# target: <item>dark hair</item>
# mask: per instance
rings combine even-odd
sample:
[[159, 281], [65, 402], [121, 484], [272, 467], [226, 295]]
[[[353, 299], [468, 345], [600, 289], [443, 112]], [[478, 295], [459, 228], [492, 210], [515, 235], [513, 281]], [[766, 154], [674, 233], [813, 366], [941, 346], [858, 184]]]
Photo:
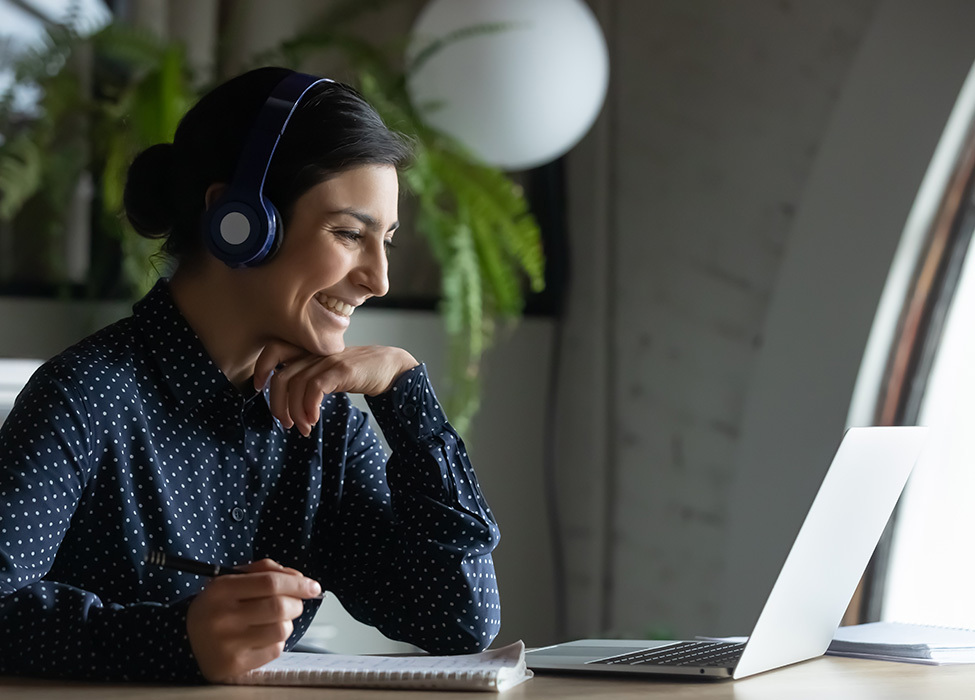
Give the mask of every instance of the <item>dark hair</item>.
[[[291, 70], [271, 67], [249, 71], [220, 85], [202, 97], [181, 119], [172, 144], [155, 144], [138, 155], [129, 168], [124, 194], [124, 208], [136, 232], [147, 238], [166, 238], [162, 250], [179, 261], [203, 248], [201, 225], [207, 187], [216, 182], [230, 183], [249, 132], [270, 92]], [[411, 157], [411, 147], [403, 136], [388, 129], [374, 109], [352, 87], [339, 83], [317, 83], [304, 97], [290, 119], [273, 156], [263, 192], [281, 213], [286, 227], [294, 202], [308, 189], [341, 172], [362, 165], [390, 165], [401, 169]]]

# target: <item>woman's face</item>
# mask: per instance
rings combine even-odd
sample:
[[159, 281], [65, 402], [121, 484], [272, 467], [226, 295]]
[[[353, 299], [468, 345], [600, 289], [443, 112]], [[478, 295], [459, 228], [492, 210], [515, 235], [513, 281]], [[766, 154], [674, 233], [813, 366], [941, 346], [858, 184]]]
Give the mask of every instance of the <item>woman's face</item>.
[[282, 340], [319, 355], [329, 355], [342, 351], [345, 346], [343, 337], [355, 309], [372, 296], [384, 296], [388, 290], [387, 248], [398, 225], [398, 179], [394, 166], [376, 165], [351, 169], [313, 187], [297, 200], [283, 236], [281, 248], [267, 264], [248, 270], [247, 297], [261, 341]]

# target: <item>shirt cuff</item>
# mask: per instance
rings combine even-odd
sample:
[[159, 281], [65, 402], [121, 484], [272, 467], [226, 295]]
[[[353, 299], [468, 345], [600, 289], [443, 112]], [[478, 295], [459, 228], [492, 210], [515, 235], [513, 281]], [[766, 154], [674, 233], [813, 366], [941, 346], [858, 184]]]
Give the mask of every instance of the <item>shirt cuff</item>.
[[376, 396], [367, 396], [366, 400], [389, 441], [396, 442], [404, 439], [415, 442], [427, 442], [441, 434], [447, 422], [446, 417], [432, 387], [425, 362], [401, 374], [389, 391]]
[[93, 621], [104, 623], [98, 625], [98, 639], [101, 645], [97, 655], [106, 660], [108, 678], [142, 682], [151, 681], [200, 683], [205, 681], [191, 647], [186, 628], [186, 617], [192, 597], [168, 604], [145, 603], [128, 606], [109, 605], [98, 610], [99, 615], [93, 615]]

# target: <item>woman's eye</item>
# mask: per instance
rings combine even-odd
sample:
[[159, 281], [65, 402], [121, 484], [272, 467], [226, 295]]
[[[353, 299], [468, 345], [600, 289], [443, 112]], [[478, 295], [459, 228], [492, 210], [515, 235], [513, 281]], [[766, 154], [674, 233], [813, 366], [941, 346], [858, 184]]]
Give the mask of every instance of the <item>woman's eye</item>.
[[354, 230], [338, 230], [334, 233], [340, 237], [350, 241], [357, 241], [362, 238], [362, 234], [358, 231]]
[[391, 250], [395, 248], [396, 246], [392, 240], [384, 240], [384, 248], [388, 256]]

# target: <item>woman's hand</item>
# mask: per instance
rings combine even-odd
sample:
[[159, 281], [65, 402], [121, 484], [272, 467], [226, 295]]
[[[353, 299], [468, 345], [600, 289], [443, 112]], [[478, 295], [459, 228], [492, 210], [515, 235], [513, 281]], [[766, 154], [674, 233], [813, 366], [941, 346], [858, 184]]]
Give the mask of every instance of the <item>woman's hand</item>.
[[254, 377], [255, 390], [261, 391], [270, 380], [270, 410], [286, 429], [296, 425], [301, 433], [307, 437], [320, 417], [321, 402], [326, 394], [344, 392], [377, 395], [388, 391], [401, 374], [419, 364], [413, 356], [403, 349], [383, 346], [348, 347], [341, 352], [323, 357], [310, 354], [304, 350], [282, 342], [273, 342], [264, 347], [256, 363]]
[[187, 615], [187, 631], [191, 647], [204, 677], [211, 682], [225, 681], [258, 667], [278, 657], [293, 629], [292, 621], [303, 612], [303, 599], [318, 596], [322, 587], [296, 570], [284, 567], [268, 558], [239, 568], [248, 573], [220, 576], [212, 579], [190, 604]]

